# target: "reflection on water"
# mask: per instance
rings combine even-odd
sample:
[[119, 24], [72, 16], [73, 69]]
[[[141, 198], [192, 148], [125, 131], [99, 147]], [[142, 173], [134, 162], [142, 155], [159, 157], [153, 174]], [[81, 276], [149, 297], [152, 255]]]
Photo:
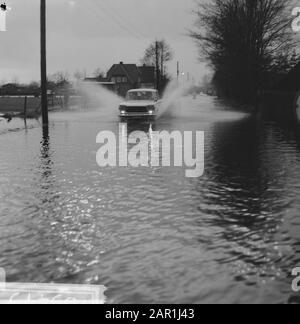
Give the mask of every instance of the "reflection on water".
[[[151, 133], [155, 131], [206, 131], [206, 164], [204, 176], [198, 179], [187, 179], [183, 168], [99, 168], [96, 163], [96, 137], [100, 130], [109, 130], [119, 134], [119, 124], [117, 120], [87, 113], [84, 118], [78, 118], [79, 114], [53, 113], [50, 127], [42, 131], [38, 124], [31, 122], [26, 133], [22, 126], [14, 125], [11, 132], [7, 125], [0, 125], [0, 200], [0, 266], [6, 268], [9, 281], [17, 281], [102, 284], [109, 288], [108, 293], [111, 302], [168, 302], [196, 303], [219, 302], [268, 302], [273, 303], [300, 302], [299, 296], [291, 291], [291, 270], [300, 264], [300, 221], [299, 217], [300, 143], [299, 131], [260, 121], [232, 111], [210, 98], [202, 97], [196, 101], [185, 99], [181, 105], [184, 112], [158, 120], [154, 123], [136, 122], [127, 124], [127, 133], [142, 131], [148, 134], [151, 147]], [[124, 127], [120, 131], [126, 134]]]

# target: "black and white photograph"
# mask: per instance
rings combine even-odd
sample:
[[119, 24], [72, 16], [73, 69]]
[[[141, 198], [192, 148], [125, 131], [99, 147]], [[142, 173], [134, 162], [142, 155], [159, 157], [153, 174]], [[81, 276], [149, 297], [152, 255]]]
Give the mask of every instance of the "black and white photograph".
[[201, 317], [198, 305], [217, 304], [300, 304], [300, 0], [0, 0], [0, 304], [79, 304], [99, 305], [99, 319], [135, 322], [148, 320], [199, 321]]

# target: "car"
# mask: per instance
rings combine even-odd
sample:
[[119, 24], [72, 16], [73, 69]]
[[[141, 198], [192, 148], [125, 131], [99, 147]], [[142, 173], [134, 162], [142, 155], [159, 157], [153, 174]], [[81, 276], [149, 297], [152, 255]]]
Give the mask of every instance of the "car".
[[158, 114], [160, 104], [159, 95], [158, 91], [154, 89], [134, 89], [128, 91], [124, 102], [120, 104], [119, 109], [119, 115], [121, 119], [128, 118], [155, 118]]

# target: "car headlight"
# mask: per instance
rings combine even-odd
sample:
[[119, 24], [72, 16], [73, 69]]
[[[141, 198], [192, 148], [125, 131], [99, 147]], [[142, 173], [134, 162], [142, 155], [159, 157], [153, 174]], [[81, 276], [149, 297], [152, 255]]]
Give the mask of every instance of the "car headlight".
[[155, 110], [155, 106], [152, 105], [147, 107], [149, 113], [151, 113], [152, 111], [152, 114]]
[[121, 114], [126, 114], [126, 107], [121, 105], [119, 108]]

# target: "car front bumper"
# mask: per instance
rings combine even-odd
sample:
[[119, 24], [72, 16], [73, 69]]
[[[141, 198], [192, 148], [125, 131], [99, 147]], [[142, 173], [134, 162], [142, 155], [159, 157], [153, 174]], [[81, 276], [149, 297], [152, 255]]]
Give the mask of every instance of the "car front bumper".
[[155, 112], [152, 113], [148, 112], [120, 112], [119, 115], [119, 117], [124, 118], [146, 118], [144, 117], [151, 118], [156, 117], [157, 113]]

